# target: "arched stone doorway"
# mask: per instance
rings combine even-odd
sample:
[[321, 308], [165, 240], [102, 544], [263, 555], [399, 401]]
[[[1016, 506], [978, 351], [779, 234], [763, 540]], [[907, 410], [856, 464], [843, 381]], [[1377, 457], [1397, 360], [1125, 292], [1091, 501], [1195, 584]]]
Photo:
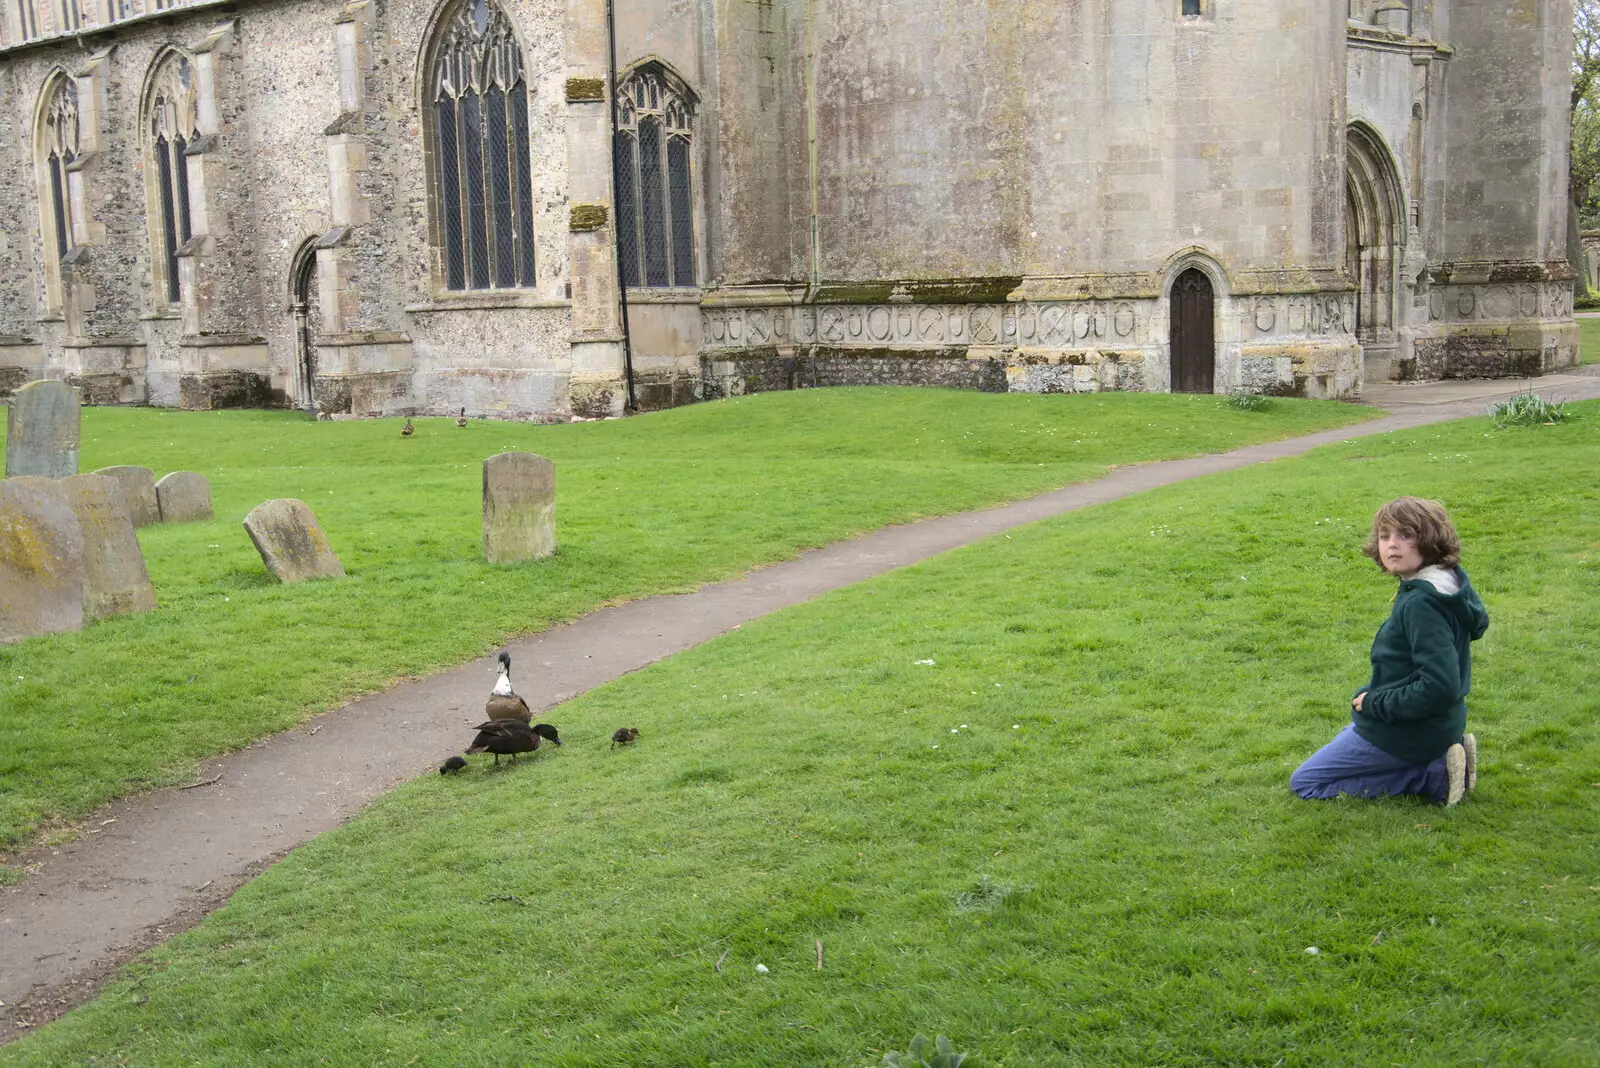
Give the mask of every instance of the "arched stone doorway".
[[1213, 393], [1216, 358], [1214, 305], [1215, 298], [1212, 284], [1205, 272], [1196, 267], [1190, 267], [1177, 276], [1172, 286], [1170, 300], [1170, 387], [1172, 392]]
[[1364, 360], [1377, 379], [1391, 379], [1394, 361], [1400, 357], [1399, 272], [1407, 228], [1399, 178], [1391, 153], [1376, 132], [1361, 124], [1352, 124], [1347, 133], [1346, 270], [1356, 285], [1356, 336], [1363, 348]]
[[315, 334], [319, 320], [316, 249], [314, 238], [306, 241], [295, 257], [291, 270], [290, 309], [294, 325], [294, 361], [290, 374], [291, 404], [307, 412], [316, 411], [315, 390], [316, 366]]

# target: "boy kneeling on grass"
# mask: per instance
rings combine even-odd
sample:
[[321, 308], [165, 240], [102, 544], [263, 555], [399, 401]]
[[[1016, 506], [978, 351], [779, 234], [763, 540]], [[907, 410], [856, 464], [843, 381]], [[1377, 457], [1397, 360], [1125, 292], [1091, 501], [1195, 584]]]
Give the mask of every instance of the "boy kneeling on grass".
[[1466, 717], [1465, 695], [1470, 691], [1470, 643], [1486, 633], [1488, 613], [1459, 564], [1461, 544], [1444, 508], [1436, 502], [1405, 496], [1381, 507], [1361, 551], [1400, 581], [1390, 615], [1378, 631], [1371, 650], [1372, 678], [1352, 699], [1353, 721], [1293, 773], [1290, 786], [1303, 799], [1324, 799], [1342, 795], [1369, 797], [1391, 794], [1419, 794], [1454, 806], [1477, 782], [1477, 750], [1475, 736], [1464, 732]]

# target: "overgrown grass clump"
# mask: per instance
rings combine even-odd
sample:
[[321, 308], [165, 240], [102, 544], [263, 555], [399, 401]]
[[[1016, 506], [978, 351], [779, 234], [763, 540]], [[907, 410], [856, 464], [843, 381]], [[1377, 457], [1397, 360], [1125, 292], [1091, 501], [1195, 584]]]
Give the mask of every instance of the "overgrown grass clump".
[[1517, 394], [1502, 402], [1491, 404], [1489, 412], [1495, 426], [1500, 429], [1546, 425], [1554, 425], [1565, 421], [1571, 417], [1568, 406], [1564, 402], [1546, 400], [1532, 391]]
[[[975, 1064], [1594, 1064], [1600, 1057], [1596, 784], [1600, 760], [1593, 664], [1600, 619], [1600, 426], [1593, 417], [1530, 435], [1499, 435], [1481, 418], [1325, 448], [1312, 455], [1175, 486], [1038, 524], [788, 610], [590, 693], [558, 710], [565, 746], [512, 769], [425, 777], [382, 799], [356, 821], [297, 850], [196, 929], [149, 955], [98, 1001], [0, 1053], [3, 1064], [542, 1064], [871, 1065], [918, 1033], [944, 1035]], [[1358, 552], [1375, 508], [1402, 493], [1442, 499], [1452, 511], [1492, 624], [1475, 649], [1471, 720], [1484, 754], [1479, 790], [1452, 810], [1408, 799], [1303, 803], [1286, 789], [1290, 770], [1342, 726], [1394, 585]], [[637, 746], [608, 751], [609, 731], [624, 723], [642, 728]]]
[[[211, 481], [217, 518], [213, 522], [144, 528], [139, 536], [162, 608], [0, 650], [0, 850], [19, 843], [42, 821], [78, 816], [117, 795], [192, 778], [195, 761], [287, 727], [351, 697], [478, 656], [505, 640], [631, 597], [691, 588], [885, 525], [987, 505], [1098, 476], [1112, 465], [1216, 451], [1370, 418], [1376, 412], [1325, 402], [1297, 402], [1265, 421], [1238, 416], [1213, 397], [1132, 395], [1034, 397], [882, 388], [807, 391], [747, 397], [621, 421], [555, 426], [417, 419], [415, 436], [401, 438], [398, 420], [316, 423], [294, 413], [85, 409], [80, 470], [121, 463], [203, 472]], [[490, 454], [513, 449], [538, 452], [556, 462], [558, 555], [522, 568], [488, 565], [481, 557], [481, 463]], [[280, 587], [268, 576], [240, 524], [251, 507], [278, 496], [309, 503], [349, 574], [343, 580]]]

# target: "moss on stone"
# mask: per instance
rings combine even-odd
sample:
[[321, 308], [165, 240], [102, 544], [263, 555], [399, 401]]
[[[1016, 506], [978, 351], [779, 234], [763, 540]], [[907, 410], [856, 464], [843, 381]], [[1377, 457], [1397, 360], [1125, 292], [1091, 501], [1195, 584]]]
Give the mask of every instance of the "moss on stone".
[[575, 77], [567, 79], [565, 86], [565, 98], [567, 102], [603, 102], [605, 98], [605, 79], [590, 77]]
[[590, 232], [602, 229], [607, 225], [609, 218], [609, 206], [602, 204], [574, 204], [570, 210], [569, 229], [574, 232]]

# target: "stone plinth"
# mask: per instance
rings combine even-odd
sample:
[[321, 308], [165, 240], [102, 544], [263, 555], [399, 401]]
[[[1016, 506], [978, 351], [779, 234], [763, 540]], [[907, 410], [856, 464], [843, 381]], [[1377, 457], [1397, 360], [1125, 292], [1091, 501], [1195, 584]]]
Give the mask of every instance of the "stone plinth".
[[164, 523], [209, 520], [213, 518], [213, 509], [209, 481], [199, 473], [179, 471], [170, 473], [155, 483], [160, 519]]
[[495, 563], [514, 563], [551, 556], [556, 551], [554, 464], [548, 459], [527, 452], [507, 452], [488, 458], [483, 465], [483, 550], [486, 560]]
[[101, 474], [81, 474], [60, 481], [61, 492], [78, 519], [83, 543], [84, 620], [90, 622], [112, 616], [150, 611], [158, 606], [132, 522], [126, 513], [117, 483]]
[[104, 476], [116, 482], [129, 518], [135, 528], [158, 523], [161, 519], [152, 470], [146, 467], [122, 465], [99, 469], [94, 474]]
[[77, 473], [81, 410], [78, 392], [61, 381], [36, 381], [23, 386], [15, 392], [8, 410], [5, 472], [8, 477], [30, 475], [51, 478], [63, 478]]
[[39, 635], [80, 630], [84, 619], [83, 540], [78, 520], [58, 485], [34, 478], [0, 480], [0, 644]]
[[308, 506], [296, 499], [274, 499], [259, 505], [245, 517], [244, 526], [270, 573], [281, 582], [287, 584], [315, 578], [343, 577], [345, 573]]

